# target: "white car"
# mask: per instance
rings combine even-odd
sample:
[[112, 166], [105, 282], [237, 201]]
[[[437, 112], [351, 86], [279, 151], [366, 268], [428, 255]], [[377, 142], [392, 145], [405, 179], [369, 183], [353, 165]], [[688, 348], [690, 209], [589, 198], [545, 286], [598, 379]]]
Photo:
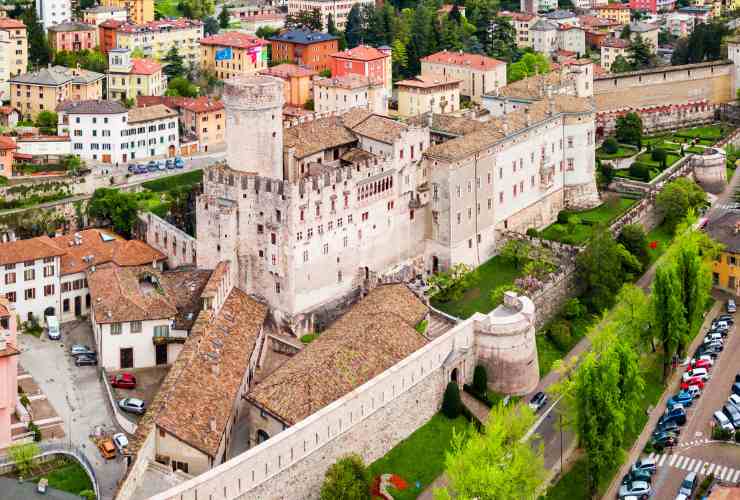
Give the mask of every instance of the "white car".
[[682, 378], [683, 382], [685, 382], [694, 377], [701, 377], [702, 381], [707, 381], [710, 377], [708, 371], [704, 368], [697, 368], [688, 370], [684, 373]]
[[630, 484], [622, 485], [619, 490], [619, 498], [622, 499], [627, 498], [625, 497], [635, 496], [639, 498], [650, 496], [652, 494], [652, 490], [651, 486], [648, 482], [644, 481], [635, 481]]
[[725, 414], [721, 411], [715, 411], [713, 417], [715, 422], [719, 427], [728, 431], [732, 432], [736, 429], [734, 427]]
[[731, 394], [729, 398], [728, 399], [728, 404], [733, 406], [737, 408], [740, 412], [740, 396], [736, 394]]
[[121, 433], [115, 433], [112, 438], [114, 444], [118, 450], [119, 454], [123, 454], [129, 443], [128, 439], [125, 434]]

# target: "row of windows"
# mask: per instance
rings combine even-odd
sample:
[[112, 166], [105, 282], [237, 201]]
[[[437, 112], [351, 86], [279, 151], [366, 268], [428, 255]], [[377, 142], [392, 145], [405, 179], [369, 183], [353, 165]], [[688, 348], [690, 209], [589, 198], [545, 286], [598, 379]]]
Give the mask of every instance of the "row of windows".
[[[147, 141], [143, 139], [136, 142], [133, 141], [129, 143], [125, 142], [120, 144], [120, 149], [126, 149], [145, 146], [147, 145]], [[105, 143], [101, 144], [95, 143], [90, 143], [90, 150], [112, 150], [112, 147], [110, 143]], [[74, 143], [74, 150], [84, 150], [84, 143]], [[148, 145], [156, 145], [157, 142], [156, 138], [150, 138], [148, 141]], [[173, 134], [168, 136], [167, 141], [171, 142], [175, 141], [175, 135]], [[165, 140], [164, 136], [159, 138], [159, 143], [164, 144]]]
[[64, 293], [68, 292], [72, 290], [79, 290], [84, 288], [88, 288], [88, 282], [86, 278], [83, 278], [75, 280], [61, 283], [61, 292]]
[[[27, 301], [36, 299], [37, 294], [36, 292], [36, 288], [29, 288], [24, 290], [24, 299]], [[55, 285], [52, 284], [43, 286], [43, 296], [46, 297], [53, 296], [55, 293]], [[17, 296], [16, 292], [7, 292], [5, 295], [7, 299], [10, 303], [17, 303]]]
[[[8, 271], [15, 270], [18, 264], [16, 263], [10, 263], [5, 265], [4, 264], [4, 269]], [[28, 260], [23, 262], [23, 267], [33, 267], [37, 261], [33, 260]], [[52, 264], [55, 262], [55, 257], [43, 257], [43, 263]]]
[[[35, 280], [36, 276], [34, 267], [29, 269], [25, 269], [23, 273], [24, 277], [24, 281], [31, 281]], [[7, 272], [4, 278], [5, 284], [8, 285], [16, 283], [16, 272]], [[55, 272], [55, 266], [51, 265], [48, 265], [43, 268], [43, 276], [46, 278], [54, 276]]]
[[[142, 321], [130, 321], [129, 324], [129, 333], [142, 333]], [[113, 335], [120, 335], [122, 332], [122, 327], [123, 323], [111, 323], [110, 328], [110, 333]], [[155, 327], [155, 331], [158, 328], [162, 327]], [[168, 328], [166, 325], [164, 328]]]

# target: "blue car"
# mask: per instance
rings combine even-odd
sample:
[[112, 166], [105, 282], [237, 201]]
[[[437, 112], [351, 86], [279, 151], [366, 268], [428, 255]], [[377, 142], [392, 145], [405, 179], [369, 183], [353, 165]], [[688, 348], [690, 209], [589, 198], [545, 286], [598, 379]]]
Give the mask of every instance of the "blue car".
[[176, 157], [174, 161], [175, 168], [179, 169], [184, 168], [184, 162], [180, 156]]
[[679, 392], [668, 400], [667, 406], [670, 411], [675, 405], [679, 404], [685, 406], [683, 407], [691, 406], [693, 402], [693, 396], [689, 392], [684, 390]]
[[173, 169], [175, 168], [175, 164], [173, 159], [170, 158], [166, 160], [166, 168], [169, 169]]
[[672, 422], [674, 422], [679, 425], [683, 425], [686, 423], [687, 417], [685, 410], [682, 408], [675, 407], [665, 412], [658, 422], [658, 425], [663, 425]]
[[153, 172], [158, 170], [158, 166], [156, 161], [152, 160], [148, 162], [147, 167], [147, 171], [149, 172]]

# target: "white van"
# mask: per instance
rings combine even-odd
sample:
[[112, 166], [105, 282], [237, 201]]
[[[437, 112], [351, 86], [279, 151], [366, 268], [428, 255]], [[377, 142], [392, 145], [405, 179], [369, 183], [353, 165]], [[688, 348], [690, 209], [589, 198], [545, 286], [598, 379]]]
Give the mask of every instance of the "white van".
[[730, 431], [735, 431], [734, 427], [725, 414], [721, 411], [716, 411], [713, 415], [716, 425], [723, 429]]
[[49, 339], [54, 340], [59, 340], [61, 337], [60, 327], [58, 319], [54, 316], [47, 316], [46, 318], [47, 334]]

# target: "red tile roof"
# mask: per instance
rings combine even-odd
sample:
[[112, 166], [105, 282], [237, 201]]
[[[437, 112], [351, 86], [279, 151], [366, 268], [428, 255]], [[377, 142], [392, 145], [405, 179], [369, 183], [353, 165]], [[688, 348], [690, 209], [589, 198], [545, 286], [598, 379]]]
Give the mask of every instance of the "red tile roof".
[[280, 64], [264, 70], [260, 71], [260, 74], [274, 76], [283, 78], [292, 76], [299, 77], [310, 77], [318, 74], [317, 72], [311, 69], [294, 64], [284, 63], [285, 64]]
[[5, 17], [7, 18], [0, 18], [0, 29], [21, 29], [19, 28], [25, 29], [26, 25], [22, 21], [15, 19]]
[[620, 38], [616, 38], [610, 37], [612, 38], [607, 38], [603, 40], [601, 46], [606, 47], [619, 48], [626, 49], [630, 45], [628, 40], [625, 40]]
[[390, 55], [385, 53], [374, 47], [363, 45], [358, 45], [357, 47], [332, 54], [331, 57], [363, 61], [368, 61], [390, 57]]
[[185, 98], [177, 103], [179, 107], [196, 113], [220, 110], [224, 109], [223, 101], [214, 99], [206, 96], [202, 96], [197, 98]]
[[412, 79], [403, 80], [396, 82], [396, 86], [412, 87], [417, 88], [431, 88], [440, 87], [448, 85], [457, 85], [462, 81], [457, 79], [447, 79], [419, 76], [418, 76]]
[[184, 29], [198, 27], [203, 25], [202, 21], [183, 18], [178, 19], [167, 19], [151, 21], [143, 24], [124, 23], [120, 26], [119, 31], [127, 33], [146, 32], [155, 32], [173, 29]]
[[489, 70], [506, 63], [502, 61], [482, 55], [443, 50], [443, 51], [432, 54], [421, 59], [422, 62], [453, 65], [479, 69]]
[[13, 111], [17, 111], [16, 109], [11, 106], [0, 106], [0, 115], [7, 115], [13, 112]]
[[499, 17], [508, 17], [514, 20], [523, 22], [530, 21], [536, 17], [535, 15], [521, 12], [504, 11], [500, 11], [498, 14]]
[[162, 67], [159, 63], [154, 60], [150, 59], [131, 59], [132, 65], [131, 73], [134, 74], [147, 75], [151, 75], [161, 71]]
[[243, 33], [235, 32], [227, 32], [204, 38], [198, 41], [202, 45], [212, 45], [245, 49], [255, 47], [268, 45], [270, 43], [263, 39]]
[[3, 243], [0, 243], [0, 265], [12, 264], [49, 257], [62, 256], [65, 252], [52, 242], [52, 239], [47, 236], [42, 236], [34, 238]]
[[630, 8], [628, 4], [617, 3], [613, 3], [607, 5], [594, 7], [595, 10], [629, 10]]
[[0, 136], [0, 149], [5, 150], [12, 149], [16, 149], [17, 147], [15, 140], [11, 137], [7, 136]]
[[116, 29], [124, 25], [126, 23], [123, 21], [116, 20], [112, 19], [108, 19], [100, 24], [99, 27], [106, 28], [111, 28]]

